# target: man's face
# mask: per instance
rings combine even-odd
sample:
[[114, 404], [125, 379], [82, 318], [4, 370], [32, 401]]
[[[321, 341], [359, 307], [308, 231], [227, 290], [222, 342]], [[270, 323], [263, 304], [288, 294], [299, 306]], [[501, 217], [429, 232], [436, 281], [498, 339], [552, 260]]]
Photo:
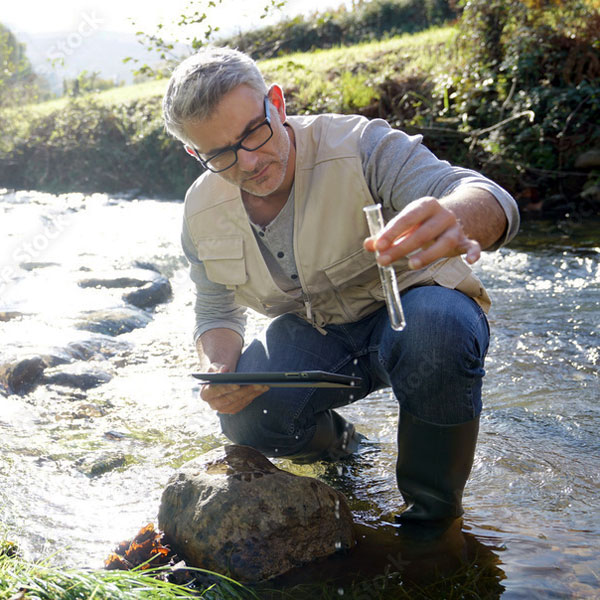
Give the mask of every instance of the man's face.
[[[201, 156], [211, 156], [224, 149], [237, 143], [247, 132], [265, 120], [264, 97], [248, 86], [243, 84], [235, 88], [225, 95], [208, 119], [186, 124], [185, 133]], [[241, 149], [237, 151], [238, 160], [232, 167], [219, 173], [221, 177], [253, 195], [263, 197], [278, 191], [284, 183], [290, 151], [290, 139], [283, 125], [284, 114], [270, 105], [270, 114], [273, 136], [265, 145], [252, 152]]]

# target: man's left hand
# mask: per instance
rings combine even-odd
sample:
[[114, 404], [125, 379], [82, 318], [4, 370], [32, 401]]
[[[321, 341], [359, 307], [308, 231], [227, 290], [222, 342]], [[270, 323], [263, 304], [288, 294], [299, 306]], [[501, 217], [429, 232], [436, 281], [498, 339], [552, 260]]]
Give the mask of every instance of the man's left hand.
[[408, 265], [410, 269], [419, 269], [430, 264], [439, 258], [457, 256], [465, 254], [467, 262], [472, 264], [480, 258], [481, 248], [478, 242], [467, 237], [460, 222], [454, 212], [441, 204], [437, 198], [425, 197], [410, 203], [386, 225], [379, 236], [366, 239], [363, 246], [370, 252], [378, 251], [378, 263], [384, 267], [410, 254]]

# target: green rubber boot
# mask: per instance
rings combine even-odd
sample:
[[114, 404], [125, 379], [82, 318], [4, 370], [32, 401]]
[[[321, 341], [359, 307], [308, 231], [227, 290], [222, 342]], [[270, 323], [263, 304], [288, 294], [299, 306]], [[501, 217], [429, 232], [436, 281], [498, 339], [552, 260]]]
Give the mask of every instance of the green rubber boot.
[[406, 503], [406, 509], [395, 518], [399, 523], [431, 525], [438, 527], [448, 526], [463, 514], [462, 499], [463, 491], [472, 467], [479, 427], [479, 418], [457, 425], [436, 425], [421, 420], [401, 410], [398, 432], [398, 456], [396, 468], [397, 485]]

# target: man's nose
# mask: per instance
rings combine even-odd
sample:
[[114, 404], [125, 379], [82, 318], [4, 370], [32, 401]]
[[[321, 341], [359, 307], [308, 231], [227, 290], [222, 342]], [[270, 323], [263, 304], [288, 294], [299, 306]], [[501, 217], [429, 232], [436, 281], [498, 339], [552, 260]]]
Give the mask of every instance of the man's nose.
[[240, 148], [237, 153], [238, 161], [240, 169], [247, 172], [253, 171], [256, 165], [258, 160], [258, 154], [254, 151], [249, 151]]

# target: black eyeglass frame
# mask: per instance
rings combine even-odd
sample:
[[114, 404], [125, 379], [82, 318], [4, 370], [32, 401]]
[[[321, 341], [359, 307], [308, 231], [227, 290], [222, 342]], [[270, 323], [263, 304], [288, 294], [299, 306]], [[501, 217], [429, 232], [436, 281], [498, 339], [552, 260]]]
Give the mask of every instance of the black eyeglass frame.
[[[273, 132], [270, 115], [268, 96], [265, 96], [264, 102], [265, 118], [263, 121], [248, 131], [238, 143], [223, 149], [211, 156], [204, 159], [200, 156], [198, 149], [192, 147], [195, 157], [201, 164], [204, 168], [209, 170], [214, 173], [219, 173], [231, 168], [238, 162], [238, 151], [241, 149], [250, 152], [256, 151], [270, 141], [273, 136]], [[270, 133], [266, 140], [256, 147], [252, 148], [244, 146], [245, 140], [264, 125], [268, 126]], [[235, 156], [235, 160], [229, 166], [219, 169], [212, 168], [208, 163], [221, 155], [233, 151]]]

